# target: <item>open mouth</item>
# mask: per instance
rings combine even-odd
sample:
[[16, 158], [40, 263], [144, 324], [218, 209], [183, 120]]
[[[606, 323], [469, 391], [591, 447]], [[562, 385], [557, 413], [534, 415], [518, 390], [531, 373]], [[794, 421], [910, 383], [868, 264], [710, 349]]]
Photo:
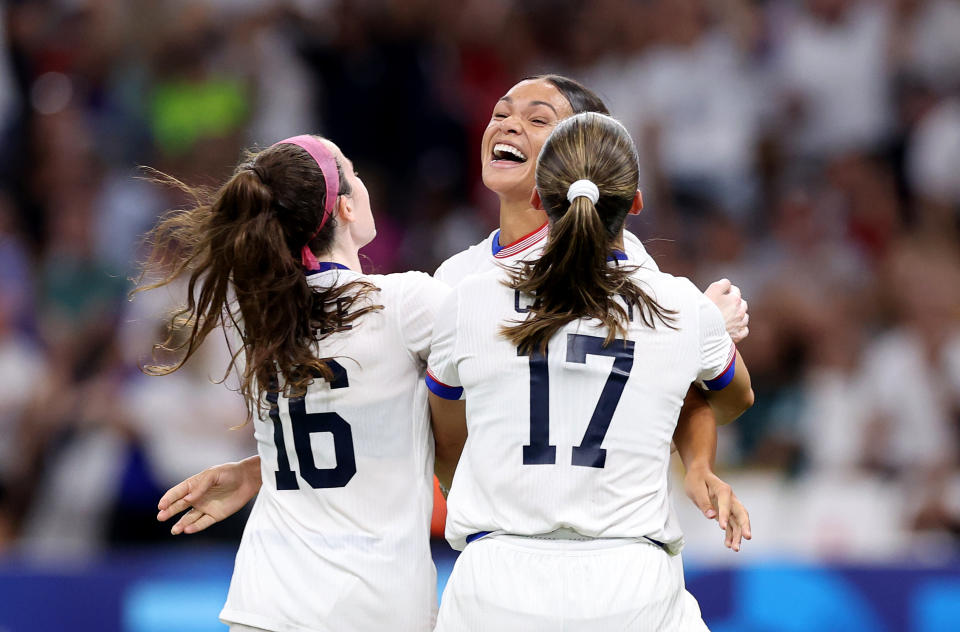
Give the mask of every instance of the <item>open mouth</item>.
[[492, 153], [494, 161], [506, 161], [521, 164], [527, 162], [527, 157], [518, 149], [510, 145], [499, 143], [494, 146]]

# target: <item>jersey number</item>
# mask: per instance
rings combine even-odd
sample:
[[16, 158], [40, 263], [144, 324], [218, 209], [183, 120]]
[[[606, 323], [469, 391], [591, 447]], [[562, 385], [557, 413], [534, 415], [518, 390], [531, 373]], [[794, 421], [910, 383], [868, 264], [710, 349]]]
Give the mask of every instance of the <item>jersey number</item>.
[[[572, 464], [576, 466], [603, 468], [605, 464], [606, 450], [600, 447], [604, 439], [632, 368], [635, 343], [631, 341], [615, 340], [607, 347], [603, 346], [604, 338], [577, 334], [567, 334], [566, 362], [585, 364], [587, 355], [613, 356], [614, 362], [580, 445], [572, 447]], [[528, 465], [556, 463], [556, 446], [549, 443], [549, 375], [547, 365], [547, 352], [533, 351], [529, 356], [530, 378], [530, 443], [523, 446], [523, 464]]]
[[[351, 425], [335, 412], [306, 413], [303, 397], [289, 399], [289, 413], [293, 429], [294, 445], [300, 468], [300, 475], [313, 489], [344, 487], [356, 473], [356, 465]], [[277, 449], [278, 469], [275, 473], [277, 490], [292, 490], [299, 489], [296, 473], [291, 469], [285, 443], [277, 401], [278, 393], [268, 393], [267, 398], [274, 429], [274, 439]], [[325, 432], [332, 434], [336, 461], [336, 468], [317, 469], [311, 444], [311, 434]], [[343, 366], [334, 360], [326, 360], [334, 374], [334, 380], [330, 384], [331, 389], [345, 388], [349, 386], [347, 373]]]

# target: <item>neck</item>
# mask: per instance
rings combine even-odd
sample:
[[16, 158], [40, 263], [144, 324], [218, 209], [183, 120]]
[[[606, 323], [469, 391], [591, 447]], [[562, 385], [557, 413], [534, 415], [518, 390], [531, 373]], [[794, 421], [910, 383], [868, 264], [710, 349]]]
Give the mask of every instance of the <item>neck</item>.
[[622, 227], [619, 233], [612, 241], [611, 244], [612, 249], [618, 250], [625, 253], [624, 238], [623, 233], [624, 229]]
[[507, 245], [537, 230], [547, 221], [546, 213], [531, 206], [528, 201], [511, 202], [501, 198], [500, 213], [500, 234], [499, 239], [500, 245]]
[[344, 265], [353, 271], [360, 273], [362, 269], [359, 258], [358, 249], [345, 247], [341, 246], [339, 247], [335, 245], [330, 251], [317, 257], [319, 262], [332, 262]]

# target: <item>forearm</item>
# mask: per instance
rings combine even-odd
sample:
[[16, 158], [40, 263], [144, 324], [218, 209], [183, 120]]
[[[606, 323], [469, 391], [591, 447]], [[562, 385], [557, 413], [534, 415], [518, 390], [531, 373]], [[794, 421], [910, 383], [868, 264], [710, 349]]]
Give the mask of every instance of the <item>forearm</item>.
[[436, 450], [435, 465], [435, 473], [445, 494], [450, 489], [458, 461], [462, 452], [462, 445], [459, 449], [454, 446], [441, 446], [439, 443]]
[[674, 440], [683, 465], [688, 472], [693, 469], [705, 467], [712, 470], [715, 461], [717, 442], [717, 424], [712, 407], [699, 389], [691, 386], [684, 400], [674, 435]]
[[449, 489], [452, 483], [453, 477], [467, 437], [467, 430], [465, 414], [465, 402], [454, 400], [445, 400], [431, 393], [429, 399], [433, 431], [435, 443], [435, 473], [443, 489]]

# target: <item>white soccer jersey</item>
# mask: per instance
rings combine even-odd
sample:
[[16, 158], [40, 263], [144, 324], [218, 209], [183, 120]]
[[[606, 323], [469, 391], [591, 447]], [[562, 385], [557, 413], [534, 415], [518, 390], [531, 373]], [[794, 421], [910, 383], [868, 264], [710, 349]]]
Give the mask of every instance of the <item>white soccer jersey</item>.
[[335, 269], [310, 275], [311, 285], [331, 285], [363, 278], [381, 289], [371, 299], [384, 309], [361, 316], [350, 329], [322, 339], [321, 355], [336, 358], [334, 382], [317, 379], [303, 398], [274, 397], [271, 413], [254, 422], [264, 482], [242, 536], [226, 606], [220, 614], [223, 621], [272, 630], [307, 631], [430, 631], [436, 611], [436, 578], [428, 538], [433, 499], [433, 452], [423, 374], [437, 308], [450, 292], [446, 285], [422, 273], [364, 276], [352, 271]]
[[497, 331], [502, 323], [523, 319], [532, 300], [502, 285], [503, 271], [493, 271], [467, 279], [456, 288], [440, 310], [429, 362], [430, 382], [452, 390], [436, 394], [452, 398], [462, 386], [467, 405], [468, 437], [449, 495], [446, 534], [453, 548], [464, 549], [466, 537], [483, 531], [535, 536], [568, 527], [588, 537], [649, 537], [676, 553], [682, 544], [682, 533], [672, 516], [667, 489], [670, 444], [684, 398], [691, 383], [729, 375], [734, 348], [718, 309], [687, 280], [640, 267], [633, 275], [665, 308], [677, 310], [675, 328], [645, 326], [636, 312], [626, 340], [602, 347], [605, 331], [589, 320], [571, 322], [550, 340], [546, 354], [523, 355]]
[[[453, 286], [457, 285], [468, 276], [488, 271], [502, 265], [509, 265], [525, 259], [538, 256], [542, 251], [548, 232], [548, 224], [544, 224], [537, 230], [506, 246], [499, 245], [499, 229], [492, 232], [485, 240], [451, 257], [442, 263], [433, 276]], [[646, 251], [640, 240], [630, 232], [624, 230], [624, 244], [626, 253], [637, 265], [654, 270], [659, 268]]]

